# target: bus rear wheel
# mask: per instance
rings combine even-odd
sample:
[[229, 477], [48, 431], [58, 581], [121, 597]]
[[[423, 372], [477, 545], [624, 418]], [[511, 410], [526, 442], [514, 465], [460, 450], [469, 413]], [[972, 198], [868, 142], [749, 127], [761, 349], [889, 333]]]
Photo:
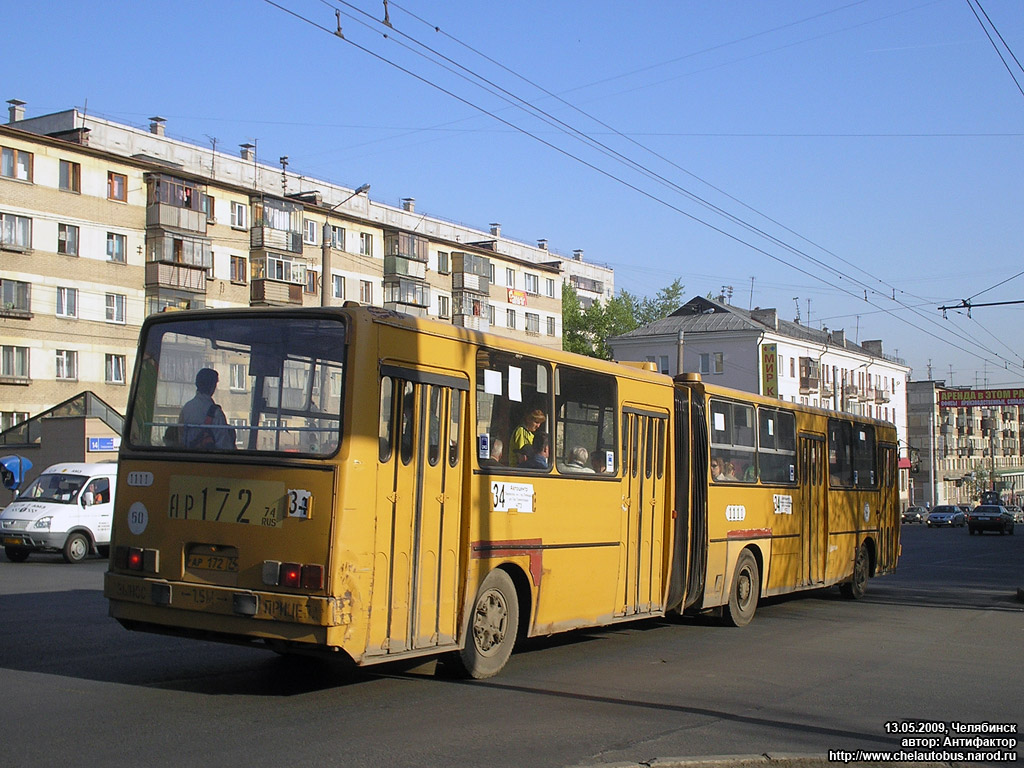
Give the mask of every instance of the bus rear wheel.
[[518, 633], [519, 611], [517, 594], [511, 577], [504, 570], [496, 569], [488, 574], [481, 585], [474, 601], [468, 627], [468, 634], [464, 647], [459, 653], [458, 661], [464, 672], [473, 678], [482, 679], [495, 675], [502, 669], [511, 654]]
[[724, 616], [727, 623], [736, 627], [741, 627], [749, 624], [755, 614], [759, 598], [760, 586], [759, 569], [755, 558], [749, 550], [744, 550], [740, 555], [737, 562], [728, 602]]
[[867, 551], [865, 547], [861, 545], [858, 549], [854, 565], [853, 573], [850, 581], [839, 585], [841, 594], [848, 599], [862, 599], [866, 593], [866, 589], [869, 572], [869, 563]]

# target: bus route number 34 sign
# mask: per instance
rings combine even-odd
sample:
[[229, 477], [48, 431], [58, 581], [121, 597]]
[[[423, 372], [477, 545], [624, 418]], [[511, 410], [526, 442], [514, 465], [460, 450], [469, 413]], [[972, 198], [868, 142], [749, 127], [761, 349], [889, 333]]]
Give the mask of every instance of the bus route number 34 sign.
[[492, 508], [494, 512], [506, 512], [533, 513], [534, 485], [527, 483], [491, 482]]

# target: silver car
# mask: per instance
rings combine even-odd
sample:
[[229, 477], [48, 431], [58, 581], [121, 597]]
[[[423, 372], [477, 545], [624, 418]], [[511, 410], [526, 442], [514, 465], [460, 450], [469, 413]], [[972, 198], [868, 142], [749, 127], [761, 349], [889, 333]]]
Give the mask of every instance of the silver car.
[[928, 527], [940, 527], [944, 526], [953, 527], [964, 527], [966, 524], [966, 517], [959, 507], [951, 505], [941, 505], [934, 508], [927, 518], [926, 523]]

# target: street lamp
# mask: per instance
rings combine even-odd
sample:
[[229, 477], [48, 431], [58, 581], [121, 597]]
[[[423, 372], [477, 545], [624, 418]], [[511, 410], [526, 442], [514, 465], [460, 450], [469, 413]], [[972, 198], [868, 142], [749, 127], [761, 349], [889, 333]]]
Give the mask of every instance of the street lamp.
[[[326, 217], [323, 227], [321, 249], [321, 284], [320, 288], [321, 298], [321, 306], [330, 306], [330, 301], [329, 293], [332, 289], [331, 260], [331, 228], [329, 217]], [[366, 183], [360, 186], [338, 203], [328, 208], [328, 213], [332, 212], [355, 196], [365, 193], [370, 189], [370, 184]]]
[[370, 187], [370, 183], [366, 183], [357, 188], [348, 196], [338, 203], [332, 206], [329, 210], [333, 211], [354, 197], [369, 191]]

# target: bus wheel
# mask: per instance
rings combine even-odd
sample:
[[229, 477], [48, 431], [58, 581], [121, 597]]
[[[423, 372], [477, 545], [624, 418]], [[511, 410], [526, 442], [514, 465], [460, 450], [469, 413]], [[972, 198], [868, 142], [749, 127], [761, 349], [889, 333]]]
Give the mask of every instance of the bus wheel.
[[737, 627], [745, 626], [753, 619], [758, 603], [760, 586], [759, 571], [756, 560], [749, 550], [744, 550], [740, 555], [737, 562], [727, 607], [724, 617], [728, 624]]
[[30, 554], [31, 550], [28, 548], [16, 546], [6, 546], [4, 549], [6, 556], [9, 561], [17, 563], [23, 562], [27, 560]]
[[866, 590], [869, 566], [867, 550], [864, 546], [860, 546], [857, 553], [852, 576], [850, 581], [839, 585], [841, 593], [844, 597], [851, 599], [860, 599], [864, 597]]
[[89, 553], [91, 547], [88, 539], [82, 532], [74, 532], [69, 535], [65, 542], [62, 553], [66, 562], [71, 564], [78, 563], [84, 560]]
[[469, 634], [459, 657], [460, 664], [468, 675], [477, 679], [489, 678], [500, 671], [507, 661], [514, 646], [518, 629], [519, 617], [517, 594], [511, 577], [503, 570], [497, 569], [490, 572], [481, 585], [474, 602], [468, 628]]

